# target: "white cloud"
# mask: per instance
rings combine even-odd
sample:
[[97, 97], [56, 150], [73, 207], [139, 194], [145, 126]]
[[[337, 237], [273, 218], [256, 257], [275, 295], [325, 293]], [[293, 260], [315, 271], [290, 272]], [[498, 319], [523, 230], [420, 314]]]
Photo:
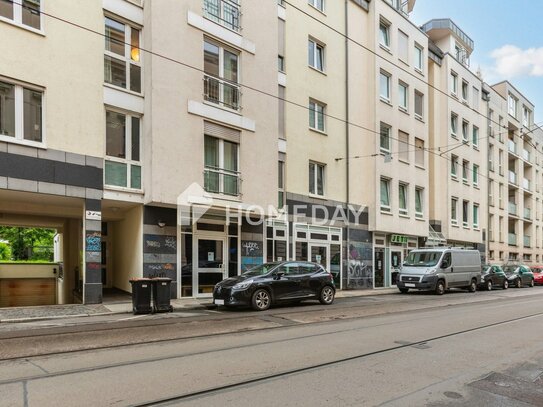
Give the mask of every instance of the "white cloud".
[[494, 64], [490, 69], [490, 75], [500, 77], [503, 79], [509, 79], [517, 77], [526, 76], [536, 77], [543, 76], [543, 48], [534, 48], [522, 49], [513, 45], [505, 45], [492, 51], [490, 55], [494, 60]]

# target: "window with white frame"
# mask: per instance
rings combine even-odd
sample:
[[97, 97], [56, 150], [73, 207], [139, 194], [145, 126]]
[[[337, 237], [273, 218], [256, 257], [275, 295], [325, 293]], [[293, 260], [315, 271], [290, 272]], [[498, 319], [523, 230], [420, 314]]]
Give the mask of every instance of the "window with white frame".
[[104, 174], [104, 183], [108, 186], [141, 190], [142, 189], [141, 178], [141, 129], [140, 118], [136, 116], [132, 116], [119, 112], [107, 110], [106, 113], [106, 156]]
[[424, 113], [424, 95], [420, 92], [417, 90], [415, 90], [415, 110], [414, 108], [416, 118], [423, 119]]
[[278, 161], [278, 209], [282, 209], [284, 207], [285, 201], [285, 162], [281, 161]]
[[380, 181], [380, 210], [385, 212], [389, 212], [391, 211], [390, 200], [390, 179], [385, 178], [381, 178]]
[[16, 1], [8, 0], [0, 0], [0, 17], [2, 17], [11, 20], [15, 23], [38, 30], [41, 30], [42, 23], [41, 18], [41, 0], [20, 0]]
[[493, 203], [494, 195], [494, 181], [490, 179], [488, 181], [488, 202], [490, 206], [494, 206], [494, 201]]
[[204, 0], [204, 16], [209, 19], [229, 29], [237, 32], [240, 31], [240, 20], [241, 12], [239, 2], [239, 0]]
[[204, 189], [208, 192], [234, 196], [238, 196], [240, 192], [239, 152], [239, 145], [236, 143], [207, 135], [204, 136]]
[[409, 164], [409, 134], [406, 133], [402, 131], [398, 131], [398, 159], [403, 162]]
[[313, 162], [309, 162], [309, 193], [313, 195], [324, 196], [325, 188], [325, 165]]
[[384, 71], [380, 71], [380, 95], [381, 99], [386, 100], [384, 101], [390, 102], [391, 96], [391, 91], [390, 87], [391, 75]]
[[523, 106], [523, 111], [522, 120], [523, 126], [528, 128], [530, 125], [530, 121], [531, 111], [525, 106]]
[[511, 94], [509, 94], [508, 97], [508, 114], [516, 118], [517, 115], [517, 111], [518, 99], [516, 98]]
[[308, 4], [309, 4], [315, 8], [322, 12], [324, 12], [325, 6], [325, 0], [308, 0]]
[[452, 225], [457, 225], [458, 223], [458, 217], [457, 211], [458, 203], [458, 199], [453, 197], [452, 199], [451, 197], [451, 217], [450, 215]]
[[414, 65], [415, 69], [421, 72], [423, 71], [423, 63], [424, 61], [423, 56], [424, 52], [422, 47], [417, 44], [415, 44], [414, 51]]
[[425, 153], [424, 140], [417, 138], [415, 138], [415, 164], [420, 167], [424, 167], [425, 163], [424, 157]]
[[321, 103], [314, 100], [309, 100], [309, 128], [320, 131], [325, 133], [325, 109], [326, 109], [325, 105]]
[[408, 102], [409, 96], [408, 85], [403, 82], [399, 82], [398, 90], [399, 108], [405, 111], [408, 111]]
[[451, 176], [455, 178], [457, 177], [458, 171], [458, 164], [459, 160], [457, 156], [453, 155], [451, 157]]
[[239, 52], [211, 39], [205, 38], [204, 41], [204, 99], [208, 102], [213, 103], [226, 108], [238, 111], [240, 107], [241, 91], [239, 83]]
[[498, 166], [499, 174], [502, 175], [503, 175], [503, 161], [504, 163], [503, 156], [503, 150], [499, 149], [498, 154]]
[[458, 115], [454, 113], [451, 113], [451, 134], [454, 138], [455, 137], [457, 136], [458, 122]]
[[465, 184], [466, 183], [468, 182], [469, 163], [469, 161], [465, 160], [463, 160], [462, 165], [462, 178]]
[[488, 166], [489, 170], [493, 172], [494, 170], [494, 146], [493, 144], [489, 144], [488, 149]]
[[379, 31], [380, 34], [379, 39], [380, 45], [388, 49], [390, 48], [390, 24], [382, 19], [380, 20]]
[[424, 198], [424, 188], [420, 187], [416, 187], [415, 190], [415, 217], [418, 218], [423, 218], [424, 206], [423, 208]]
[[479, 228], [479, 205], [477, 204], [473, 204], [473, 227], [477, 229]]
[[472, 143], [475, 148], [477, 148], [479, 144], [479, 129], [478, 127], [474, 125], [472, 129]]
[[469, 227], [469, 201], [464, 200], [462, 204], [462, 214], [463, 226], [465, 227]]
[[408, 63], [409, 46], [409, 38], [407, 34], [400, 30], [398, 30], [398, 39], [397, 43], [398, 47], [398, 55], [399, 59], [406, 63]]
[[0, 81], [0, 138], [6, 141], [15, 140], [30, 143], [43, 143], [43, 91], [18, 84]]
[[381, 152], [390, 153], [391, 149], [391, 128], [390, 126], [386, 124], [381, 122], [380, 125], [380, 150]]
[[479, 109], [480, 92], [479, 91], [476, 87], [473, 87], [472, 91], [473, 99], [473, 109]]
[[408, 213], [408, 184], [403, 183], [399, 183], [398, 197], [399, 201], [399, 211], [400, 215], [407, 215]]
[[468, 102], [469, 94], [469, 83], [463, 80], [462, 83], [462, 97], [463, 101], [467, 103]]
[[472, 169], [472, 178], [473, 184], [474, 186], [478, 186], [479, 182], [479, 166], [475, 164], [473, 164]]
[[138, 93], [142, 92], [142, 71], [140, 47], [140, 30], [125, 23], [106, 16], [105, 19], [105, 44], [104, 67], [104, 81], [109, 84]]
[[469, 122], [465, 120], [463, 120], [462, 123], [462, 138], [464, 141], [468, 141], [469, 139]]
[[311, 38], [309, 38], [308, 43], [308, 65], [322, 72], [325, 70], [325, 46], [322, 44]]
[[458, 75], [455, 73], [451, 71], [451, 80], [450, 78], [451, 86], [451, 92], [455, 95], [457, 95], [458, 91]]

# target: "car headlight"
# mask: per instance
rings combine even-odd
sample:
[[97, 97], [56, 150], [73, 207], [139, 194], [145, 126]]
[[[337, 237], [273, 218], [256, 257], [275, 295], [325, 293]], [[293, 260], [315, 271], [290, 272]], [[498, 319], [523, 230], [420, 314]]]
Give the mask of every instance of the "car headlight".
[[233, 289], [245, 289], [249, 287], [253, 282], [253, 281], [251, 278], [250, 280], [246, 280], [235, 285], [234, 285]]
[[434, 268], [435, 269], [427, 269], [425, 274], [433, 274], [438, 270]]

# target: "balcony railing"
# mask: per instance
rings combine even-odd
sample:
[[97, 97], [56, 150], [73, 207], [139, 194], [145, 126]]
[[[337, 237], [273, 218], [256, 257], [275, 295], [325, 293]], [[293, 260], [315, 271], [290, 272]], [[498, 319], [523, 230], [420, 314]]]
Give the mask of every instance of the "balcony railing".
[[517, 205], [513, 202], [509, 202], [508, 211], [509, 209], [509, 214], [516, 215], [517, 215]]
[[524, 208], [524, 219], [531, 219], [532, 217], [531, 208]]
[[508, 244], [511, 245], [516, 245], [517, 243], [517, 238], [516, 234], [512, 233], [509, 233], [508, 236]]
[[509, 182], [516, 185], [517, 183], [517, 174], [515, 172], [511, 171], [509, 171]]
[[206, 101], [214, 103], [234, 110], [239, 111], [241, 108], [240, 104], [241, 94], [240, 86], [238, 84], [211, 76], [207, 75], [204, 75], [204, 97]]
[[204, 171], [204, 189], [208, 192], [236, 196], [240, 195], [241, 180], [240, 173], [236, 171], [232, 171], [218, 168], [207, 167]]
[[530, 152], [524, 149], [523, 148], [522, 158], [525, 160], [530, 162], [531, 157]]
[[531, 247], [531, 237], [529, 236], [524, 235], [523, 238], [524, 247], [529, 248]]
[[531, 184], [530, 180], [529, 180], [525, 178], [523, 180], [523, 184], [522, 184], [524, 189], [530, 191], [531, 189]]
[[514, 141], [510, 139], [508, 141], [508, 149], [510, 153], [516, 154], [516, 145]]
[[237, 0], [204, 0], [203, 8], [205, 17], [231, 30], [238, 32], [240, 31], [240, 15], [241, 17], [240, 6]]

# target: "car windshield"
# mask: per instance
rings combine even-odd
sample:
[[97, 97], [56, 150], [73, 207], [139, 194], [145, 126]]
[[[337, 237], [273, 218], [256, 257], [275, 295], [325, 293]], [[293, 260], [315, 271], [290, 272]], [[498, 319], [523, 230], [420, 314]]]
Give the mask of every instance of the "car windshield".
[[421, 251], [423, 252], [417, 251], [419, 252], [411, 252], [406, 259], [404, 263], [404, 266], [422, 267], [435, 266], [438, 262], [441, 256], [442, 252], [436, 251]]
[[483, 266], [482, 271], [484, 272], [482, 273], [486, 273], [489, 272], [492, 266], [490, 266], [486, 265], [488, 266]]
[[274, 262], [270, 263], [267, 263], [260, 265], [254, 267], [242, 273], [242, 276], [248, 277], [255, 276], [260, 276], [266, 274], [274, 268], [279, 264], [281, 263], [278, 262]]

